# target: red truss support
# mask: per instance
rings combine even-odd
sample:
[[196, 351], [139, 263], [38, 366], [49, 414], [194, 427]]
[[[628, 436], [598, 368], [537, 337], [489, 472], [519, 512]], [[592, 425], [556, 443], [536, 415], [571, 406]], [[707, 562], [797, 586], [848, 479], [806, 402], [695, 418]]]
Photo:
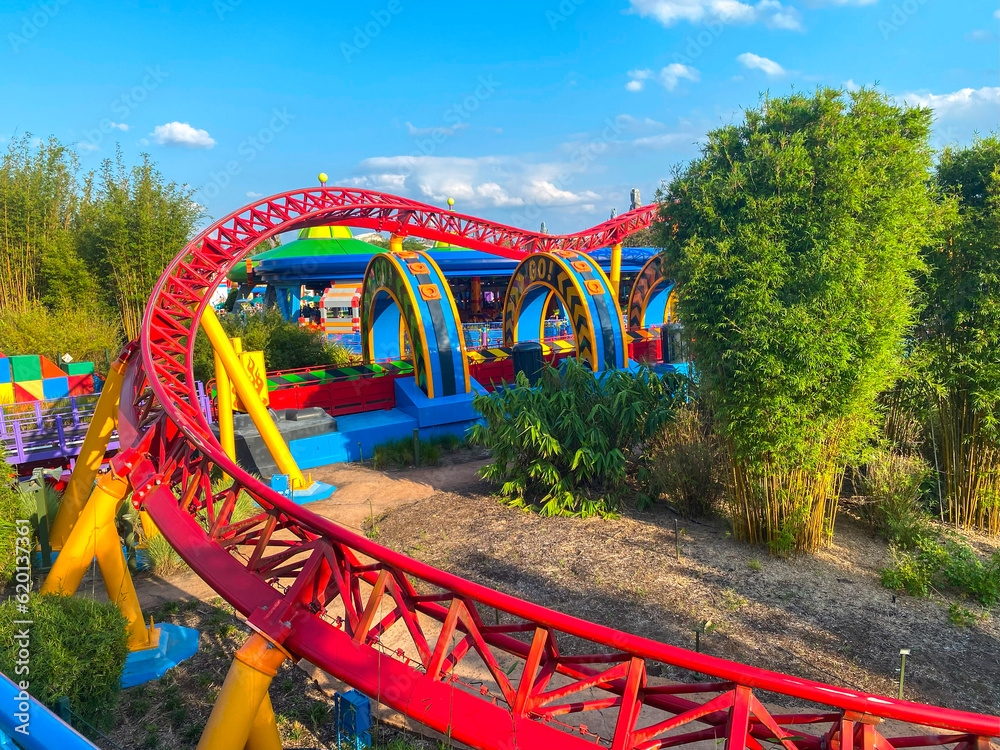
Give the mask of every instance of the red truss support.
[[[279, 232], [317, 224], [342, 223], [445, 240], [514, 257], [542, 249], [588, 250], [615, 242], [654, 219], [651, 206], [578, 234], [559, 237], [524, 232], [384, 194], [334, 188], [319, 188], [278, 195], [223, 219], [198, 236], [170, 264], [156, 286], [147, 309], [138, 351], [129, 359], [119, 424], [124, 448], [114, 460], [131, 475], [135, 502], [145, 508], [177, 551], [204, 580], [262, 631], [298, 658], [304, 658], [379, 701], [459, 741], [484, 749], [605, 746], [617, 750], [655, 750], [714, 739], [732, 750], [781, 746], [786, 750], [886, 750], [953, 745], [957, 750], [985, 750], [1000, 730], [999, 718], [904, 702], [795, 678], [695, 653], [574, 618], [492, 590], [388, 550], [286, 500], [228, 460], [198, 409], [191, 366], [194, 334], [209, 291], [255, 242]], [[235, 523], [230, 516], [240, 491], [247, 492], [263, 510], [255, 517]], [[921, 728], [906, 737], [886, 736], [879, 731], [883, 719], [933, 727], [933, 734]], [[647, 667], [656, 661], [689, 675], [679, 683], [649, 676]], [[209, 476], [216, 465], [232, 478], [230, 486], [214, 494]], [[766, 707], [758, 696], [763, 690], [782, 708]]]

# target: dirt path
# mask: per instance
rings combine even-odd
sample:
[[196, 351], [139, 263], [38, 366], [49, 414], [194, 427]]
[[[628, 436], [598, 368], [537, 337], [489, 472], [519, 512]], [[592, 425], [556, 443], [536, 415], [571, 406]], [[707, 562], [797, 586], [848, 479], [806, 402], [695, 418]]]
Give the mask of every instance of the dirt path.
[[[704, 524], [681, 521], [681, 560], [676, 559], [672, 516], [664, 511], [631, 514], [616, 520], [541, 517], [505, 506], [490, 496], [442, 494], [394, 509], [378, 521], [378, 542], [459, 576], [566, 613], [655, 640], [694, 649], [694, 628], [709, 619], [714, 625], [701, 641], [704, 653], [821, 682], [837, 684], [876, 694], [896, 696], [900, 648], [913, 650], [906, 664], [906, 699], [996, 715], [1000, 710], [1000, 618], [966, 601], [960, 604], [977, 612], [976, 622], [961, 628], [949, 622], [948, 605], [956, 599], [938, 594], [929, 599], [917, 599], [882, 588], [879, 570], [890, 562], [888, 547], [843, 513], [833, 544], [817, 554], [788, 561], [769, 559], [765, 551], [732, 542], [723, 522]], [[666, 665], [653, 666], [657, 676], [690, 682], [691, 674]]]
[[[477, 475], [478, 469], [487, 462], [474, 454], [459, 454], [444, 465], [403, 471], [376, 471], [358, 464], [338, 464], [311, 470], [313, 479], [334, 485], [338, 489], [330, 498], [305, 505], [307, 509], [356, 532], [362, 532], [365, 520], [373, 513], [377, 517], [392, 509], [431, 497], [441, 492], [472, 491], [483, 486]], [[194, 600], [211, 601], [218, 595], [195, 574], [191, 572], [165, 578], [157, 578], [146, 575], [137, 576], [134, 584], [143, 611], [157, 608], [167, 602], [184, 602]], [[97, 599], [106, 599], [100, 576], [94, 569], [85, 577], [81, 590], [92, 592]]]

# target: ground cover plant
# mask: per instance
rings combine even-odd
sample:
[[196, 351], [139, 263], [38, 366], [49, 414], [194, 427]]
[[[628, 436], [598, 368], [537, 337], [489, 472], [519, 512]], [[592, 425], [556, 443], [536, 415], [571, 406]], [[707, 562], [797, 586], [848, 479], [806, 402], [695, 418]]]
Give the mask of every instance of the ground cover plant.
[[544, 515], [577, 514], [583, 516], [614, 513], [628, 497], [637, 497], [641, 505], [652, 501], [647, 489], [651, 474], [645, 446], [671, 418], [686, 398], [686, 381], [672, 376], [659, 376], [645, 369], [635, 372], [610, 370], [598, 375], [576, 360], [567, 360], [560, 369], [546, 368], [537, 385], [531, 386], [522, 372], [515, 383], [475, 397], [474, 404], [485, 421], [470, 430], [470, 442], [488, 448], [493, 460], [480, 471], [483, 478], [500, 484], [500, 493], [516, 506], [537, 508]]
[[59, 697], [68, 697], [71, 709], [91, 724], [101, 728], [108, 726], [120, 692], [120, 680], [128, 652], [126, 620], [114, 604], [96, 602], [87, 598], [55, 595], [31, 595], [27, 614], [18, 612], [14, 599], [0, 603], [0, 672], [14, 677], [19, 646], [14, 637], [22, 626], [13, 624], [15, 620], [30, 620], [30, 693], [54, 710]]
[[730, 519], [737, 539], [767, 545], [772, 553], [783, 556], [816, 549], [832, 535], [844, 467], [874, 430], [876, 399], [900, 374], [903, 339], [914, 319], [915, 273], [921, 265], [916, 250], [927, 243], [939, 215], [926, 185], [930, 167], [930, 110], [897, 106], [875, 90], [844, 91], [821, 89], [811, 96], [767, 97], [739, 123], [711, 131], [700, 157], [679, 171], [660, 194], [665, 270], [679, 285], [678, 313], [691, 337], [700, 390], [718, 428], [728, 458]]
[[900, 550], [894, 552], [892, 564], [882, 570], [882, 583], [888, 588], [905, 591], [914, 596], [920, 597], [929, 595], [932, 589], [952, 589], [988, 608], [1000, 603], [1000, 551], [996, 551], [984, 562], [969, 544], [955, 534], [940, 537], [927, 535], [918, 538], [914, 550], [905, 552]]

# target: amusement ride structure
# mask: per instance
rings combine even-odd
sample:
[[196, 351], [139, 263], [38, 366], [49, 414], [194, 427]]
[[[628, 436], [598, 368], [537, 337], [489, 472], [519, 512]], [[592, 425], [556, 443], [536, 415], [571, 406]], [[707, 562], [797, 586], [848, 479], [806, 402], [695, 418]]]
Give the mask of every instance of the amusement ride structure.
[[[143, 621], [113, 523], [118, 506], [128, 498], [199, 576], [246, 618], [254, 633], [237, 654], [201, 740], [200, 749], [281, 748], [267, 687], [282, 661], [305, 659], [371, 698], [455, 740], [486, 750], [605, 747], [615, 750], [647, 750], [725, 741], [727, 750], [783, 746], [784, 750], [886, 750], [938, 746], [985, 750], [1000, 732], [1000, 718], [881, 697], [750, 667], [654, 641], [580, 619], [498, 592], [396, 553], [307, 510], [244, 471], [234, 462], [225, 432], [217, 439], [199, 402], [191, 366], [198, 327], [209, 337], [224, 371], [282, 467], [303, 487], [307, 480], [298, 472], [208, 303], [208, 295], [253, 246], [274, 234], [323, 225], [348, 225], [393, 233], [392, 251], [373, 260], [366, 274], [362, 315], [367, 357], [383, 338], [411, 343], [415, 382], [430, 401], [462, 397], [474, 388], [447, 281], [425, 253], [401, 251], [401, 238], [408, 235], [449, 242], [521, 260], [508, 292], [504, 317], [505, 345], [536, 334], [548, 299], [558, 296], [574, 329], [578, 356], [597, 370], [628, 366], [614, 267], [609, 277], [588, 258], [588, 250], [611, 246], [654, 221], [656, 206], [641, 207], [584, 232], [562, 236], [531, 233], [378, 192], [322, 187], [282, 193], [241, 209], [201, 232], [166, 268], [150, 297], [140, 338], [125, 348], [104, 389], [107, 399], [90, 448], [78, 463], [53, 530], [53, 544], [62, 548], [43, 590], [73, 594], [95, 553], [110, 595], [129, 620], [133, 652], [156, 646], [159, 626]], [[668, 303], [658, 266], [643, 271], [628, 322], [641, 327], [651, 304], [662, 314]], [[105, 475], [87, 458], [109, 433], [116, 422], [121, 446]], [[240, 492], [246, 492], [262, 509], [252, 518], [234, 522], [231, 515]], [[687, 682], [660, 678], [663, 664]]]

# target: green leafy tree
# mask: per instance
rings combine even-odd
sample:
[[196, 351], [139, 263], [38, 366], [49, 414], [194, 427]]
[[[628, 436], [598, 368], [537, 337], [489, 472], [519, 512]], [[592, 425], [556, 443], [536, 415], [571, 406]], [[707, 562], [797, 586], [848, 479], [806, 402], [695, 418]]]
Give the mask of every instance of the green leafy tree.
[[670, 217], [677, 225], [659, 224], [668, 272], [679, 284], [679, 316], [690, 334], [700, 384], [728, 450], [731, 519], [737, 539], [768, 544], [773, 554], [785, 555], [814, 550], [832, 531], [845, 463], [870, 431], [878, 394], [893, 383], [899, 371], [903, 338], [914, 318], [915, 273], [921, 265], [916, 251], [928, 241], [937, 210], [926, 186], [931, 163], [929, 110], [898, 106], [873, 89], [851, 92], [822, 89], [813, 94], [763, 99], [758, 107], [746, 111], [744, 122], [711, 131], [700, 157], [679, 171], [658, 197], [662, 218]]
[[77, 181], [78, 164], [74, 153], [54, 139], [36, 145], [29, 133], [13, 141], [0, 162], [0, 310], [13, 309], [37, 300], [58, 304], [72, 298], [79, 304], [89, 305], [94, 299], [94, 277], [76, 255], [74, 233], [80, 198]]
[[949, 519], [957, 525], [979, 527], [994, 535], [1000, 534], [1000, 138], [995, 135], [976, 139], [968, 148], [947, 148], [941, 155], [934, 180], [939, 191], [957, 203], [957, 215], [944, 231], [940, 241], [929, 244], [923, 255], [928, 271], [924, 279], [927, 303], [917, 332], [921, 359], [934, 394], [934, 441], [943, 478], [945, 508]]
[[169, 261], [180, 251], [191, 236], [203, 210], [192, 199], [193, 191], [165, 180], [146, 154], [139, 165], [126, 169], [119, 151], [115, 161], [105, 160], [98, 176], [89, 175], [84, 185], [85, 205], [80, 217], [79, 238], [80, 255], [94, 268], [102, 280], [106, 303], [119, 311], [124, 332], [130, 339], [138, 336], [147, 299], [156, 281]]

